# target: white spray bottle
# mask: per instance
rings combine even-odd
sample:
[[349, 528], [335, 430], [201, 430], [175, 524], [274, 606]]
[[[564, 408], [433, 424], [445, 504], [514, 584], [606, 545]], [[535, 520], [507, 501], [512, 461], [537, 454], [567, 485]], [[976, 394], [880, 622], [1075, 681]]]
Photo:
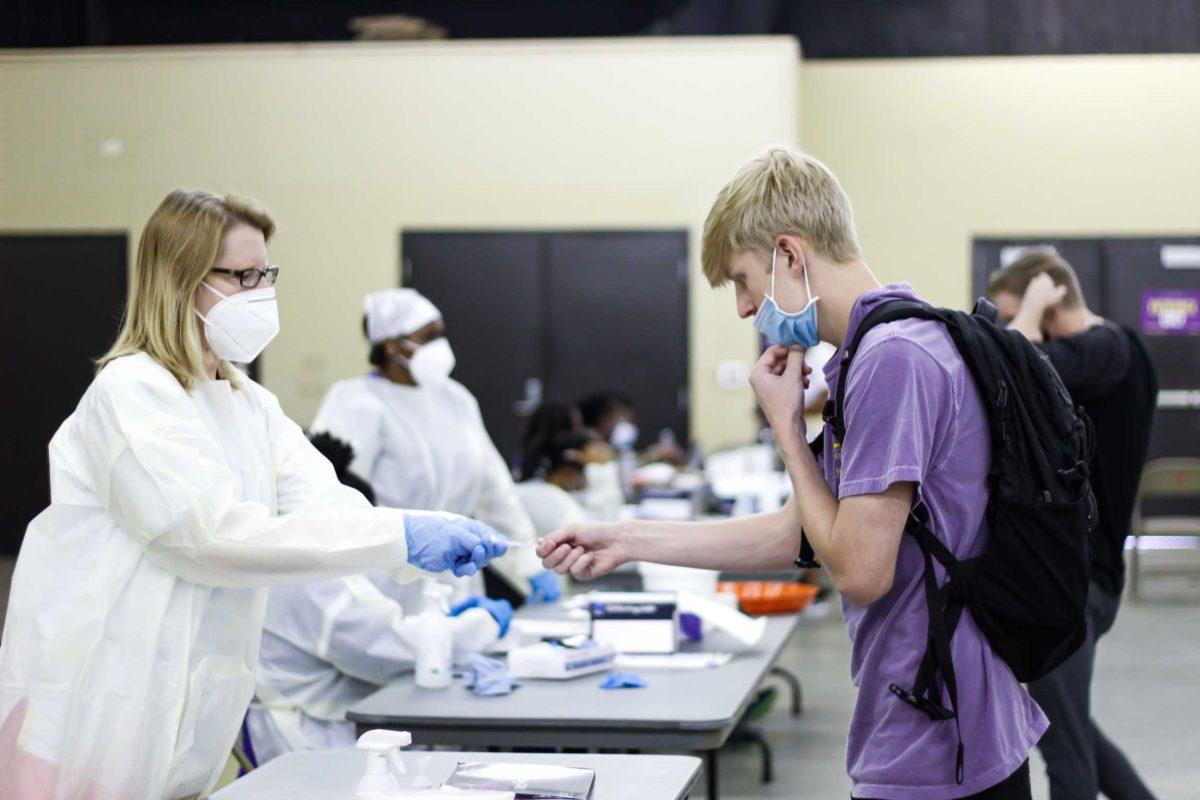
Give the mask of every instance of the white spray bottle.
[[453, 640], [448, 619], [448, 600], [453, 588], [432, 578], [425, 578], [423, 593], [424, 605], [418, 617], [415, 672], [416, 685], [422, 688], [446, 688], [452, 683]]
[[356, 788], [355, 800], [378, 800], [382, 798], [393, 797], [402, 790], [397, 776], [407, 773], [400, 755], [400, 749], [412, 743], [411, 733], [403, 731], [393, 731], [377, 729], [369, 731], [358, 739], [357, 748], [367, 751], [366, 772]]

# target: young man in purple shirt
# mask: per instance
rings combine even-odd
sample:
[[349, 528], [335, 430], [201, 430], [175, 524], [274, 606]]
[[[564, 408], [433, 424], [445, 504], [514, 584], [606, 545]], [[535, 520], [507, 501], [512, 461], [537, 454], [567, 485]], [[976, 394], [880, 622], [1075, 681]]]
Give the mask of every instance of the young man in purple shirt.
[[[841, 348], [871, 309], [888, 299], [917, 297], [907, 284], [881, 285], [861, 258], [848, 199], [828, 168], [806, 155], [775, 149], [747, 164], [719, 194], [705, 224], [701, 265], [712, 286], [734, 283], [739, 316], [750, 319], [773, 343], [754, 368], [750, 381], [770, 424], [793, 485], [794, 497], [778, 511], [728, 521], [683, 523], [634, 521], [572, 525], [540, 541], [545, 566], [588, 580], [633, 559], [741, 572], [790, 568], [798, 553], [802, 528], [843, 599], [844, 616], [853, 643], [851, 673], [859, 692], [848, 738], [847, 763], [854, 798], [877, 800], [1029, 799], [1028, 753], [1047, 728], [1046, 719], [965, 612], [952, 641], [965, 760], [962, 783], [955, 779], [955, 756], [959, 732], [954, 721], [934, 721], [889, 693], [889, 684], [910, 682], [925, 649], [928, 615], [921, 584], [922, 560], [916, 544], [902, 533], [911, 507], [924, 505], [932, 530], [960, 560], [981, 552], [989, 534], [984, 520], [990, 452], [986, 420], [976, 388], [946, 330], [936, 322], [905, 320], [876, 327], [865, 337], [849, 374], [845, 406], [846, 439], [838, 445], [828, 436], [820, 459], [805, 444], [803, 350], [823, 339]], [[832, 393], [841, 379], [839, 354], [824, 369]]]

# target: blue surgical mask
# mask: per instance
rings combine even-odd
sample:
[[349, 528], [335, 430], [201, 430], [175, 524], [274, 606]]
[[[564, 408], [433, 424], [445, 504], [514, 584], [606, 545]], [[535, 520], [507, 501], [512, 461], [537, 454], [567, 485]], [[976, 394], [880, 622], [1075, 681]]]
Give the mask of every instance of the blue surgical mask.
[[803, 265], [806, 293], [810, 299], [803, 309], [794, 313], [788, 313], [781, 310], [774, 299], [776, 270], [775, 266], [777, 251], [777, 247], [772, 253], [772, 267], [771, 292], [766, 296], [755, 317], [754, 326], [773, 345], [791, 346], [796, 345], [806, 348], [814, 347], [820, 340], [817, 329], [817, 312], [816, 303], [820, 297], [813, 297], [809, 288], [806, 259]]

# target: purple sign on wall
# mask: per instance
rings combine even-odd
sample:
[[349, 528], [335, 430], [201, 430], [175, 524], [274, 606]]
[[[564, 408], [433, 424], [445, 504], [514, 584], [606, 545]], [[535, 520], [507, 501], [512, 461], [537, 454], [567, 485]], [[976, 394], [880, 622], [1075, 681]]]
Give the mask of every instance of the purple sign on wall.
[[1176, 289], [1147, 289], [1142, 292], [1142, 332], [1148, 335], [1200, 335], [1200, 290]]

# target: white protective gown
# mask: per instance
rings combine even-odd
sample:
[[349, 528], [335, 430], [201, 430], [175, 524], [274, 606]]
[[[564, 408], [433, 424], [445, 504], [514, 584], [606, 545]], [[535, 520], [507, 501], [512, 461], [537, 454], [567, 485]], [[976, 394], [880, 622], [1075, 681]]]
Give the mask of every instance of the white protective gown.
[[[476, 518], [518, 543], [534, 540], [534, 528], [517, 495], [509, 469], [487, 434], [476, 399], [463, 385], [451, 379], [435, 387], [405, 386], [374, 373], [334, 383], [324, 399], [311, 427], [314, 432], [327, 432], [349, 443], [355, 451], [351, 471], [370, 483], [381, 506], [451, 512]], [[529, 594], [528, 579], [544, 569], [532, 547], [522, 547], [491, 563], [518, 592]], [[442, 578], [456, 583], [456, 600], [481, 591], [481, 579]], [[415, 587], [404, 607], [413, 612], [421, 590]]]
[[152, 358], [141, 354], [117, 359], [102, 370], [50, 443], [52, 504], [29, 525], [16, 566], [0, 654], [0, 798], [27, 800], [133, 800], [186, 798], [209, 791], [228, 756], [252, 695], [267, 593], [263, 586], [385, 568], [426, 575], [407, 565], [402, 512], [372, 508], [362, 495], [338, 483], [332, 468], [282, 412], [274, 396], [245, 377], [237, 391], [226, 381], [205, 382], [188, 392]]
[[[355, 746], [355, 724], [344, 719], [352, 705], [413, 668], [419, 621], [418, 616], [407, 616], [397, 601], [380, 590], [396, 586], [385, 573], [365, 575], [270, 589], [257, 680], [256, 698], [247, 719], [253, 751], [259, 765], [288, 751]], [[476, 607], [444, 621], [453, 638], [455, 662], [464, 662], [467, 654], [482, 651], [498, 641], [500, 627], [488, 612]]]
[[538, 537], [543, 537], [558, 530], [567, 524], [585, 521], [588, 517], [582, 505], [569, 493], [558, 486], [541, 479], [533, 479], [516, 484], [518, 495], [526, 511], [532, 520]]

